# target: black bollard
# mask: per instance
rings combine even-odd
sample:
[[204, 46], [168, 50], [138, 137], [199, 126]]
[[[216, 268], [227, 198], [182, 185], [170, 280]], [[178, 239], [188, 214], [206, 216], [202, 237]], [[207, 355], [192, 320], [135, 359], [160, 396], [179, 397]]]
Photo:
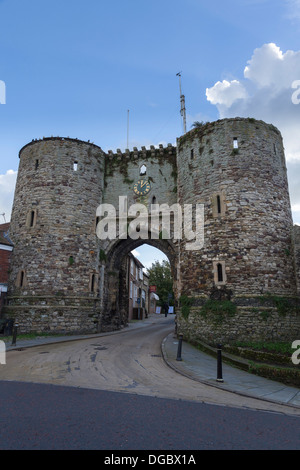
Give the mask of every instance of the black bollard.
[[12, 345], [11, 343], [12, 347], [14, 345], [16, 345], [17, 331], [18, 325], [17, 321], [14, 326], [13, 330]]
[[178, 348], [177, 352], [177, 356], [176, 360], [178, 361], [182, 361], [181, 354], [182, 344], [183, 336], [181, 333], [179, 336]]
[[218, 344], [217, 349], [217, 382], [223, 382], [222, 371], [222, 345]]

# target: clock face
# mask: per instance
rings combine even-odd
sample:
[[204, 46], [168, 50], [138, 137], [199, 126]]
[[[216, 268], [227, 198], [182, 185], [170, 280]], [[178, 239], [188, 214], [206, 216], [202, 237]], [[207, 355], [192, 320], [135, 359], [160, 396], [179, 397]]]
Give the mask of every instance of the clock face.
[[150, 191], [151, 187], [150, 182], [147, 180], [139, 180], [138, 182], [134, 184], [133, 189], [136, 195], [145, 195]]

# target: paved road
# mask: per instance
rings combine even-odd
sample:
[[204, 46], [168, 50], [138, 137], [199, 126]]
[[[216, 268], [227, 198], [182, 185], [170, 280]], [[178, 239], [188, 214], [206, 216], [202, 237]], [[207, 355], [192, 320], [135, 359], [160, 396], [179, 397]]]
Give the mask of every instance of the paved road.
[[[299, 449], [299, 418], [275, 413], [222, 406], [196, 402], [90, 389], [18, 382], [0, 382], [0, 449], [59, 449], [82, 450], [97, 449], [103, 451], [96, 456], [99, 467], [106, 456], [117, 455], [139, 455], [129, 450], [144, 450], [141, 457], [145, 458], [156, 450], [163, 454], [168, 453], [186, 455], [186, 450], [255, 449]], [[196, 463], [203, 466], [203, 454], [195, 452]], [[235, 455], [221, 455], [223, 465], [227, 456], [230, 465]], [[116, 451], [128, 451], [120, 454]], [[137, 468], [143, 467], [143, 461]], [[247, 463], [251, 456], [247, 455]]]
[[244, 408], [265, 410], [300, 416], [300, 409], [291, 408], [246, 397], [205, 385], [177, 373], [166, 365], [161, 354], [161, 342], [174, 328], [174, 317], [155, 316], [145, 327], [111, 335], [57, 344], [49, 344], [19, 351], [8, 351], [7, 356], [7, 364], [0, 367], [0, 380], [42, 383], [135, 394], [154, 397], [178, 399], [196, 402], [211, 403]]
[[[179, 374], [165, 364], [161, 355], [162, 339], [174, 329], [173, 318], [158, 317], [143, 327], [111, 335], [57, 344], [50, 344], [7, 353], [7, 364], [0, 367], [0, 449], [97, 449], [106, 451], [103, 457], [113, 455], [107, 450], [155, 450], [248, 449], [299, 449], [299, 416], [300, 410], [241, 396], [202, 384]], [[196, 455], [199, 464], [203, 461]]]

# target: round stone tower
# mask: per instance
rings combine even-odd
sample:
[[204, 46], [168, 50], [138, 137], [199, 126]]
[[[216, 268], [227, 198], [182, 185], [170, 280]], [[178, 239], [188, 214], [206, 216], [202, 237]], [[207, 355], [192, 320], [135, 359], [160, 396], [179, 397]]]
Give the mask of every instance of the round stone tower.
[[46, 138], [29, 143], [20, 150], [20, 161], [11, 220], [10, 235], [14, 244], [9, 285], [10, 299], [6, 314], [17, 318], [21, 330], [45, 330], [92, 331], [96, 329], [99, 315], [99, 241], [96, 236], [96, 209], [101, 202], [104, 182], [104, 162], [102, 149], [93, 144], [70, 138]]
[[[178, 171], [178, 200], [179, 204], [204, 204], [204, 245], [201, 250], [187, 251], [184, 239], [180, 245], [181, 272], [180, 289], [186, 303], [189, 296], [190, 315], [187, 323], [182, 317], [182, 328], [199, 329], [201, 338], [226, 340], [265, 336], [274, 337], [287, 337], [291, 332], [290, 324], [291, 318], [281, 314], [276, 307], [276, 300], [288, 297], [291, 301], [296, 294], [296, 282], [291, 234], [293, 224], [292, 220], [284, 152], [281, 134], [274, 126], [252, 119], [235, 118], [216, 121], [194, 129], [178, 139], [177, 167]], [[292, 306], [287, 313], [296, 314]]]

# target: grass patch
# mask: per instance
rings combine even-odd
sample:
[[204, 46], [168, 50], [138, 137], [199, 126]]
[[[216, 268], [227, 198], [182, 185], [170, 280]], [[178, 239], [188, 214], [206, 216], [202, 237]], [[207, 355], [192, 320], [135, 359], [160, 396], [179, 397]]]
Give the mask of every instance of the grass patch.
[[238, 342], [234, 343], [234, 346], [239, 347], [243, 347], [255, 350], [255, 351], [268, 352], [279, 354], [283, 354], [286, 355], [291, 356], [295, 349], [292, 348], [292, 344], [291, 343], [283, 342], [265, 342], [261, 341], [259, 342]]
[[[17, 341], [20, 340], [28, 340], [35, 339], [41, 337], [55, 337], [66, 336], [66, 334], [60, 334], [41, 332], [42, 333], [37, 333], [31, 332], [33, 333], [21, 334], [17, 334]], [[0, 335], [1, 340], [5, 342], [12, 342], [12, 336], [4, 336]]]

